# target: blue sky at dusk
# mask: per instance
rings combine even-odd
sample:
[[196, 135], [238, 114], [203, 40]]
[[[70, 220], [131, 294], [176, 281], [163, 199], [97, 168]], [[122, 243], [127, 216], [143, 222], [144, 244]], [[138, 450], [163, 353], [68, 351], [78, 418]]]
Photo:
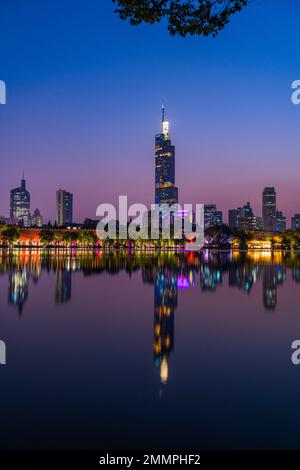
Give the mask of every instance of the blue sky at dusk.
[[276, 186], [278, 206], [289, 217], [300, 210], [300, 176], [299, 143], [300, 108], [291, 104], [291, 82], [300, 78], [299, 44], [300, 40], [299, 16], [300, 6], [299, 0], [272, 0], [258, 1], [233, 17], [229, 25], [215, 38], [171, 38], [164, 25], [133, 27], [119, 19], [113, 12], [115, 6], [110, 0], [56, 1], [11, 0], [0, 4], [1, 27], [0, 32], [0, 78], [7, 83], [7, 104], [0, 107], [0, 146], [1, 166], [0, 215], [9, 215], [9, 189], [19, 185], [23, 168], [32, 200], [32, 210], [38, 207], [46, 220], [55, 218], [55, 192], [59, 186], [74, 193], [74, 218], [79, 222], [85, 217], [95, 217], [96, 207], [103, 202], [116, 202], [118, 194], [127, 194], [130, 202], [152, 203], [154, 198], [154, 135], [160, 131], [160, 106], [164, 99], [172, 140], [176, 147], [176, 179], [180, 202], [197, 202], [216, 203], [223, 212], [240, 205], [250, 200], [257, 214], [261, 215], [261, 193], [264, 186]]

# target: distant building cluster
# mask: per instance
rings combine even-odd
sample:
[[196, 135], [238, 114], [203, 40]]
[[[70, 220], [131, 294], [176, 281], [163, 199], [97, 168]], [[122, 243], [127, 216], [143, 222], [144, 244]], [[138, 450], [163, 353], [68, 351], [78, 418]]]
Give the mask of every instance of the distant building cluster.
[[[43, 218], [39, 209], [37, 207], [32, 214], [31, 211], [31, 198], [30, 193], [26, 188], [26, 181], [23, 174], [20, 186], [11, 190], [10, 193], [10, 217], [8, 218], [0, 215], [0, 223], [5, 224], [17, 225], [25, 227], [37, 227], [39, 228], [43, 226]], [[73, 196], [70, 192], [60, 189], [56, 193], [56, 218], [55, 225], [62, 227], [73, 223]]]
[[[277, 232], [279, 233], [285, 231], [287, 227], [286, 218], [281, 211], [277, 210], [276, 195], [275, 187], [265, 187], [262, 194], [262, 217], [255, 216], [251, 207], [250, 202], [248, 202], [242, 207], [235, 209], [230, 209], [228, 213], [228, 223], [231, 229], [250, 230], [262, 230], [272, 232]], [[292, 219], [292, 228], [296, 228], [294, 221], [297, 217], [297, 213]]]

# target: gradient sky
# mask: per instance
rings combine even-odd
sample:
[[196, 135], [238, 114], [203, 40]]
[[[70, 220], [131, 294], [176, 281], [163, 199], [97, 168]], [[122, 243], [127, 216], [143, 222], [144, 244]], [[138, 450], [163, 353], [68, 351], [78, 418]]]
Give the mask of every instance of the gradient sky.
[[74, 214], [76, 221], [95, 216], [96, 206], [103, 202], [115, 202], [119, 194], [127, 194], [130, 202], [152, 203], [154, 196], [154, 134], [160, 132], [160, 105], [164, 99], [173, 142], [176, 146], [176, 182], [179, 188], [180, 203], [198, 202], [215, 203], [226, 212], [250, 200], [257, 214], [261, 215], [261, 192], [264, 186], [276, 186], [279, 206], [289, 217], [300, 210], [300, 184], [299, 138], [300, 106], [291, 105], [291, 82], [300, 78], [299, 46], [300, 42], [299, 14], [300, 4], [298, 0], [259, 0], [234, 17], [224, 31], [216, 38], [174, 38], [169, 36], [164, 25], [133, 27], [119, 19], [113, 12], [115, 5], [109, 0], [62, 1], [12, 0], [1, 3], [0, 56], [0, 78], [7, 83], [7, 105], [0, 107], [0, 148], [1, 164], [0, 215], [9, 215], [9, 190], [19, 185], [23, 168], [32, 199], [32, 211], [38, 206], [46, 220], [55, 218], [55, 190], [60, 186], [74, 193]]

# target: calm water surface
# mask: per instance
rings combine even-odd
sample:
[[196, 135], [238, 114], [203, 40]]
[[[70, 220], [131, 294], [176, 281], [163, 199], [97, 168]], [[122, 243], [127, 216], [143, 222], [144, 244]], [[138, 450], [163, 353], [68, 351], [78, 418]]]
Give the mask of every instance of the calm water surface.
[[300, 368], [291, 364], [291, 342], [300, 338], [300, 254], [237, 253], [167, 254], [44, 254], [26, 251], [8, 255], [0, 252], [0, 337], [7, 345], [7, 365], [0, 367], [1, 413], [0, 448], [92, 448], [105, 449], [272, 448], [300, 448]]

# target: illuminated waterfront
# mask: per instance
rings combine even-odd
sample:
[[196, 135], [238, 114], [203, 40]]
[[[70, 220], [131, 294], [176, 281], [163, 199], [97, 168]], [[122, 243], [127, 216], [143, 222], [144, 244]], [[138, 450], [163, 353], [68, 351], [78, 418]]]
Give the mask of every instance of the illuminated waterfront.
[[292, 340], [300, 337], [299, 314], [300, 254], [284, 252], [255, 252], [205, 251], [201, 253], [151, 253], [55, 252], [45, 252], [31, 249], [0, 254], [1, 338], [7, 344], [7, 367], [2, 368], [1, 381], [2, 398], [5, 405], [2, 417], [1, 445], [5, 448], [30, 448], [34, 442], [37, 447], [143, 448], [168, 447], [184, 448], [277, 447], [296, 444], [299, 438], [297, 397], [300, 384], [300, 370], [290, 362]]

